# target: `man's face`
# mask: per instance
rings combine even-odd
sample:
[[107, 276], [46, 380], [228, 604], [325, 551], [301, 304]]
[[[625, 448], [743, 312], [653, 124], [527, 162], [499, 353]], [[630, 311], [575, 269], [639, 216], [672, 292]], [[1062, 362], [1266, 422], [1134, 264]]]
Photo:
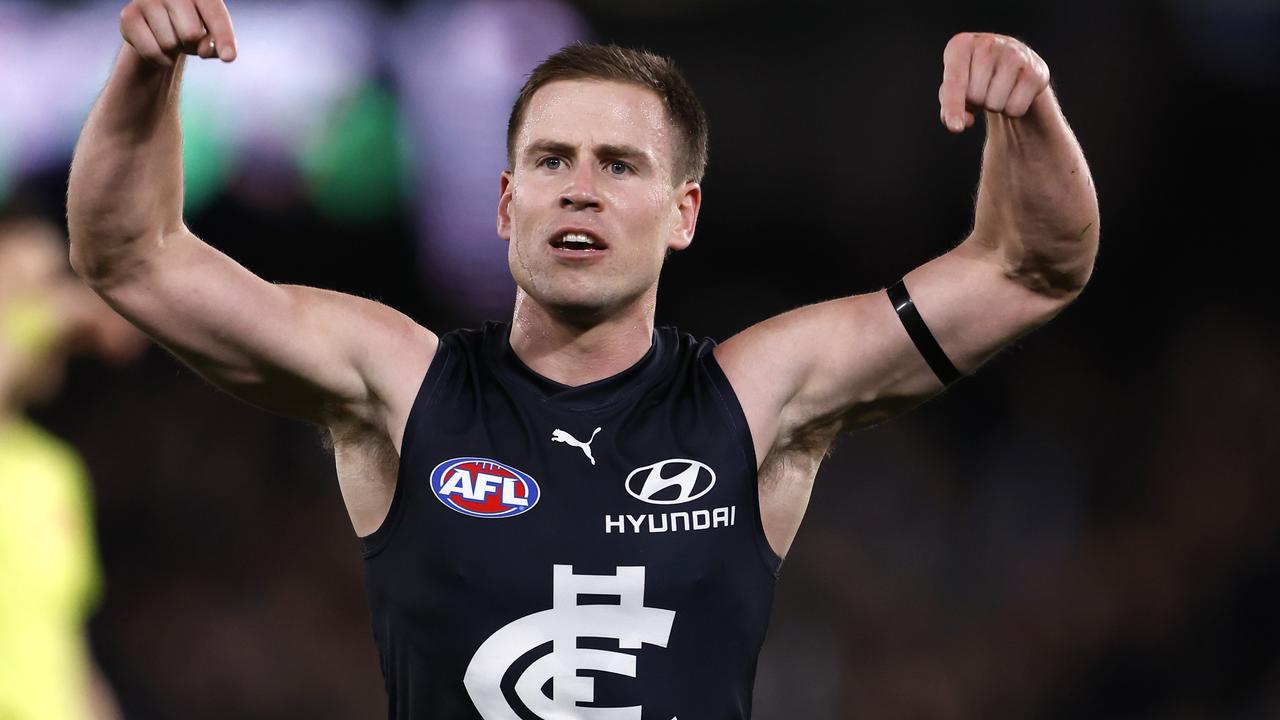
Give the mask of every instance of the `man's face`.
[[8, 232], [13, 234], [0, 239], [0, 287], [6, 297], [30, 294], [48, 295], [56, 292], [59, 287], [73, 280], [54, 231], [33, 223]]
[[88, 289], [71, 271], [59, 229], [46, 223], [33, 221], [0, 229], [0, 290], [0, 375], [0, 411], [7, 405], [21, 405], [49, 397], [59, 389], [67, 353], [88, 350], [110, 362], [121, 364], [135, 359], [145, 348], [144, 337]]
[[23, 403], [52, 394], [60, 384], [62, 373], [61, 347], [63, 299], [73, 292], [78, 282], [70, 272], [59, 240], [53, 229], [34, 223], [1, 230], [7, 234], [0, 239], [0, 365], [8, 370], [0, 379], [0, 404]]
[[538, 90], [530, 100], [514, 145], [513, 169], [503, 173], [498, 211], [498, 234], [509, 243], [508, 263], [518, 287], [545, 308], [579, 318], [598, 319], [654, 295], [666, 251], [684, 249], [691, 242], [701, 200], [697, 183], [673, 181], [675, 153], [680, 142], [659, 96], [642, 86], [606, 81], [576, 80], [551, 82]]

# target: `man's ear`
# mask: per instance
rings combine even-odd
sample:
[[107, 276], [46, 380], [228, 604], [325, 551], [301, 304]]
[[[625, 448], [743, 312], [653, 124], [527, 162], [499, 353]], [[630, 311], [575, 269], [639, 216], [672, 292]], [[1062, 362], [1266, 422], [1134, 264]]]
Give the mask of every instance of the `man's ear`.
[[688, 181], [676, 192], [680, 193], [678, 200], [676, 221], [672, 228], [671, 237], [667, 246], [672, 250], [678, 251], [687, 248], [692, 242], [694, 235], [701, 203], [701, 187], [699, 183]]
[[496, 227], [499, 237], [506, 241], [511, 239], [511, 225], [510, 206], [514, 190], [512, 182], [513, 175], [511, 170], [504, 170], [500, 177], [500, 195], [498, 206]]

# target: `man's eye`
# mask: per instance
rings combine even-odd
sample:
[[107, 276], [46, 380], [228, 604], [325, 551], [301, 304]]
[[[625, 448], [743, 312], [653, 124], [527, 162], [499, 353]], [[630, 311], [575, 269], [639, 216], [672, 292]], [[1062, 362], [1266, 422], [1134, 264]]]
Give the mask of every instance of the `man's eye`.
[[609, 170], [612, 174], [619, 175], [625, 174], [630, 169], [628, 165], [620, 161], [616, 161], [609, 164]]
[[543, 163], [545, 167], [552, 170], [556, 170], [562, 168], [562, 160], [558, 158], [546, 158]]

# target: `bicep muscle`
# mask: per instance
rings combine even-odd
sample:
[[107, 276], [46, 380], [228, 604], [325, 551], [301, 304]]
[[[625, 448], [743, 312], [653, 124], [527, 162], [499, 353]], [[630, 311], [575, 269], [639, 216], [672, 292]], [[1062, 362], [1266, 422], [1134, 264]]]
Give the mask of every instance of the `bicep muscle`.
[[336, 416], [365, 412], [377, 399], [377, 383], [396, 371], [385, 368], [405, 352], [428, 353], [434, 348], [434, 336], [394, 310], [368, 300], [331, 291], [268, 283], [189, 233], [172, 236], [127, 281], [100, 290], [111, 305], [209, 381], [236, 396], [268, 410], [314, 422], [327, 423]]
[[[797, 442], [813, 428], [832, 431], [869, 426], [909, 409], [941, 391], [944, 387], [909, 335], [884, 290], [835, 300], [801, 308], [765, 321], [728, 340], [717, 353], [746, 410], [762, 454], [778, 443]], [[951, 362], [963, 373], [970, 373], [1022, 334], [1047, 321], [1065, 305], [1067, 299], [1046, 297], [1026, 287], [968, 242], [907, 274], [904, 281], [925, 324]]]

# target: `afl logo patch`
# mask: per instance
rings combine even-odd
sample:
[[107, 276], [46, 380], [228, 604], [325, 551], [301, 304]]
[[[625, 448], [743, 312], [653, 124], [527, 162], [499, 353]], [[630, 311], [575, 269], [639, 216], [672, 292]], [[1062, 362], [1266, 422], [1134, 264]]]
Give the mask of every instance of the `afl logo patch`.
[[647, 503], [665, 505], [681, 504], [695, 500], [707, 494], [715, 484], [716, 474], [710, 467], [700, 461], [685, 459], [669, 459], [633, 470], [626, 479], [625, 487], [628, 493], [637, 499]]
[[448, 459], [435, 467], [431, 474], [431, 487], [436, 496], [446, 507], [469, 516], [484, 518], [503, 518], [521, 514], [535, 507], [540, 495], [539, 487], [533, 478], [520, 470], [491, 459], [472, 457]]

